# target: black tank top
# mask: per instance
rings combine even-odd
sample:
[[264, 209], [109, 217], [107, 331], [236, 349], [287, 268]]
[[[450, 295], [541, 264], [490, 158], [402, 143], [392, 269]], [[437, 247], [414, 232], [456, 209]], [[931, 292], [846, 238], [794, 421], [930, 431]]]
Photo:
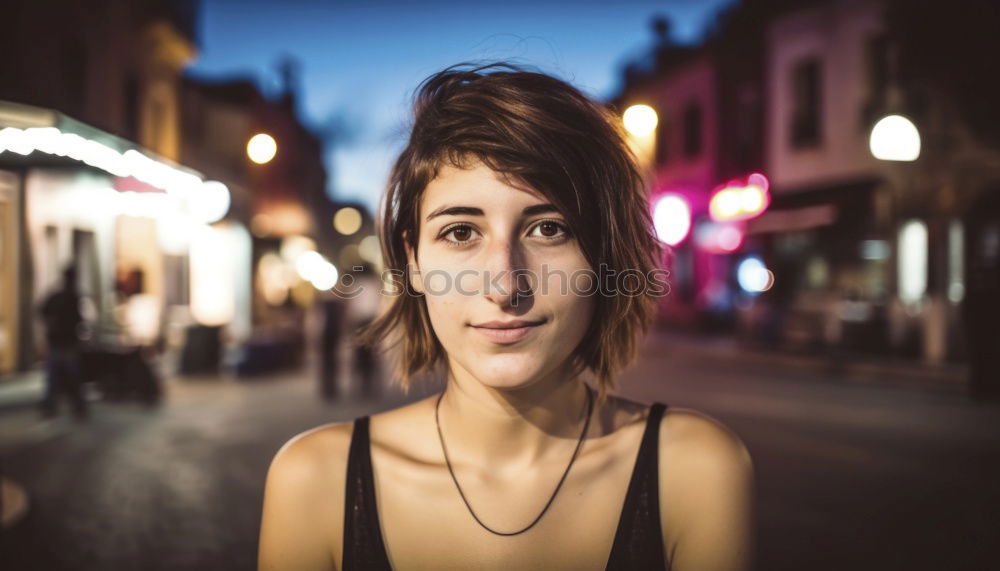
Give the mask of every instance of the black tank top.
[[[616, 533], [606, 570], [630, 570], [667, 569], [667, 564], [663, 546], [663, 536], [659, 514], [658, 471], [658, 427], [667, 405], [655, 402], [651, 407], [619, 520]], [[380, 530], [370, 452], [369, 417], [355, 419], [348, 460], [343, 545], [343, 571], [365, 570], [392, 571]]]

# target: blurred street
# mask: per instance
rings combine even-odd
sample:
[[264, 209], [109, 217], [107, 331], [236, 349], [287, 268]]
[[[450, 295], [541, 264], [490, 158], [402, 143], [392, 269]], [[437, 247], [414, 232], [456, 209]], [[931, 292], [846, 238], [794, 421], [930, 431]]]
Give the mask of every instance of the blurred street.
[[[997, 0], [637, 0], [630, 2], [232, 2], [221, 0], [20, 0], [5, 5], [0, 54], [0, 571], [256, 569], [265, 472], [282, 443], [303, 430], [396, 407], [440, 389], [425, 385], [403, 395], [372, 348], [401, 333], [403, 362], [416, 367], [439, 350], [482, 362], [449, 344], [441, 324], [458, 322], [411, 298], [410, 249], [435, 238], [419, 228], [437, 214], [457, 217], [437, 238], [463, 248], [454, 259], [420, 258], [419, 274], [449, 277], [547, 271], [549, 259], [580, 259], [615, 276], [609, 295], [647, 296], [656, 328], [619, 386], [624, 397], [702, 411], [732, 428], [750, 448], [757, 478], [759, 570], [1000, 570], [1000, 294], [1000, 38]], [[525, 232], [496, 231], [489, 202], [513, 204], [471, 183], [437, 208], [426, 199], [450, 168], [478, 157], [507, 188], [543, 195], [548, 203], [516, 209]], [[534, 228], [565, 226], [582, 259], [536, 250]], [[499, 235], [521, 236], [505, 256], [480, 255], [445, 237], [459, 229], [479, 232], [484, 253]], [[568, 301], [541, 288], [532, 319], [553, 316]], [[569, 119], [583, 98], [603, 110], [603, 118]], [[601, 338], [594, 363], [610, 363], [616, 334]], [[525, 344], [526, 364], [551, 359], [543, 344]], [[597, 314], [629, 324], [633, 316], [615, 302]], [[508, 85], [534, 85], [530, 96], [496, 86]], [[655, 263], [635, 247], [660, 245]], [[726, 538], [715, 555], [742, 543]], [[367, 327], [367, 346], [352, 336]]]
[[[946, 385], [892, 386], [893, 379], [853, 381], [775, 360], [766, 361], [732, 348], [673, 335], [650, 336], [642, 360], [626, 377], [621, 393], [637, 399], [699, 409], [723, 421], [742, 436], [754, 457], [759, 489], [760, 538], [759, 569], [984, 569], [981, 562], [997, 560], [997, 548], [987, 543], [1000, 521], [1000, 406], [973, 403]], [[341, 421], [400, 404], [407, 398], [392, 390], [376, 401], [349, 395], [329, 405], [319, 398], [315, 376], [303, 372], [241, 381], [209, 377], [168, 380], [163, 405], [149, 410], [138, 404], [94, 403], [91, 421], [79, 425], [66, 416], [42, 422], [32, 408], [0, 408], [0, 446], [3, 474], [27, 487], [33, 504], [28, 517], [0, 539], [4, 570], [35, 569], [254, 569], [263, 482], [269, 461], [280, 445], [297, 432], [326, 422]]]

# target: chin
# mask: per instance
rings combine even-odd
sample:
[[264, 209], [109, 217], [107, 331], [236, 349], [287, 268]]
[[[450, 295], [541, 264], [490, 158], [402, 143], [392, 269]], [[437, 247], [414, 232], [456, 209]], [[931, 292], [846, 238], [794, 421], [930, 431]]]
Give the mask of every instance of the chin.
[[471, 374], [483, 384], [492, 388], [501, 389], [514, 389], [531, 385], [546, 372], [544, 364], [525, 355], [507, 354], [509, 355], [494, 355], [477, 359], [469, 370]]

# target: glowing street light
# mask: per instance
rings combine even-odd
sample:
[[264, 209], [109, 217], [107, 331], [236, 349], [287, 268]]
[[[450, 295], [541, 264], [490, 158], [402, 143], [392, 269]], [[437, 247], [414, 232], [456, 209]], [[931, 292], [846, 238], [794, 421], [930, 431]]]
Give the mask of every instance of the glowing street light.
[[869, 143], [870, 151], [875, 158], [888, 161], [914, 161], [919, 157], [921, 146], [921, 141], [919, 133], [915, 125], [908, 119], [900, 115], [888, 115], [877, 122], [871, 132]]
[[768, 269], [760, 258], [753, 256], [749, 256], [740, 262], [737, 271], [737, 279], [740, 286], [744, 291], [750, 294], [758, 294], [768, 290], [773, 286], [775, 278], [773, 273]]
[[247, 156], [254, 162], [258, 164], [264, 164], [269, 162], [275, 157], [277, 150], [277, 145], [275, 139], [271, 136], [265, 133], [258, 133], [249, 139], [246, 148]]
[[199, 193], [194, 197], [193, 208], [193, 215], [202, 222], [210, 224], [222, 219], [227, 213], [231, 205], [231, 197], [227, 185], [217, 181], [207, 181], [202, 184]]
[[307, 251], [300, 254], [296, 260], [295, 265], [297, 272], [302, 279], [309, 282], [318, 290], [327, 290], [333, 287], [336, 283], [339, 277], [339, 273], [336, 267], [316, 251]]
[[362, 214], [358, 209], [351, 207], [345, 207], [338, 210], [335, 214], [333, 220], [333, 225], [336, 231], [345, 236], [351, 235], [357, 232], [362, 227]]
[[758, 216], [764, 212], [770, 204], [769, 183], [766, 177], [759, 173], [752, 173], [747, 179], [745, 183], [734, 181], [727, 184], [713, 194], [709, 204], [709, 213], [713, 221], [722, 222], [728, 222], [740, 220], [746, 220]]
[[693, 237], [696, 246], [702, 250], [715, 254], [730, 254], [736, 251], [742, 246], [745, 236], [742, 226], [737, 223], [723, 222], [716, 222], [708, 220], [703, 220], [696, 226]]
[[645, 137], [651, 135], [657, 127], [658, 121], [658, 117], [656, 111], [650, 106], [643, 104], [638, 104], [630, 106], [626, 109], [623, 115], [623, 122], [626, 130], [635, 137]]
[[670, 246], [675, 246], [683, 241], [687, 236], [691, 228], [691, 210], [686, 200], [677, 194], [666, 194], [659, 198], [653, 209], [653, 220], [654, 228], [659, 239]]

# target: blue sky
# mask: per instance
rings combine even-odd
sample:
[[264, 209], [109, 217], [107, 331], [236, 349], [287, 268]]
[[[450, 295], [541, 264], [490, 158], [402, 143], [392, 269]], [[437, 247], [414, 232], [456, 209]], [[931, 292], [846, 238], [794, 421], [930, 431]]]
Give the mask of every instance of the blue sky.
[[568, 1], [442, 2], [291, 0], [270, 3], [262, 0], [202, 0], [199, 58], [190, 70], [200, 76], [226, 76], [249, 73], [257, 76], [265, 92], [276, 89], [276, 62], [289, 55], [301, 62], [300, 112], [307, 124], [318, 126], [334, 122], [342, 126], [340, 140], [328, 145], [326, 163], [331, 175], [328, 192], [337, 199], [361, 201], [374, 209], [392, 161], [405, 142], [410, 97], [419, 81], [438, 70], [461, 61], [506, 60], [534, 66], [571, 82], [599, 100], [616, 90], [622, 62], [652, 45], [651, 19], [657, 13], [671, 18], [673, 37], [682, 43], [695, 41], [720, 9], [733, 0], [682, 0], [598, 2], [591, 0]]

